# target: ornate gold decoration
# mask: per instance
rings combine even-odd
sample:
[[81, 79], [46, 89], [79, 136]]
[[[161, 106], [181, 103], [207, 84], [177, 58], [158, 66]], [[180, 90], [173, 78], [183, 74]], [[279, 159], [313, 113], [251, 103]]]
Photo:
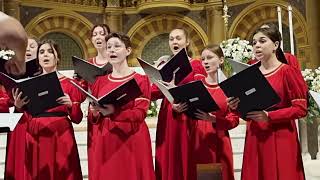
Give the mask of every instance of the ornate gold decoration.
[[53, 32], [61, 32], [71, 37], [79, 44], [81, 48], [84, 53], [85, 58], [95, 56], [96, 52], [89, 38], [89, 32], [93, 26], [91, 22], [81, 15], [71, 11], [68, 11], [53, 9], [40, 14], [34, 18], [29, 22], [25, 28], [28, 34], [41, 38], [47, 34]]
[[[270, 0], [266, 0], [262, 1], [259, 1], [252, 4], [247, 7], [243, 10], [241, 12], [235, 19], [230, 27], [228, 34], [229, 34], [229, 37], [240, 37], [241, 39], [245, 39], [250, 40], [255, 30], [263, 24], [269, 22], [277, 22], [277, 6], [281, 6], [284, 10], [289, 5], [285, 2], [277, 2]], [[303, 62], [310, 61], [304, 57], [306, 56], [301, 56], [299, 52], [302, 52], [303, 50], [309, 42], [307, 34], [307, 27], [306, 22], [303, 16], [297, 9], [293, 8], [293, 22], [294, 26], [293, 27], [295, 41], [297, 45], [297, 54], [299, 61]], [[284, 13], [282, 18], [282, 22], [288, 26], [288, 14]]]
[[193, 53], [195, 57], [199, 57], [201, 52], [204, 47], [204, 45], [208, 43], [208, 38], [206, 34], [200, 26], [190, 18], [176, 14], [168, 14], [164, 15], [151, 15], [146, 17], [142, 19], [138, 22], [129, 30], [128, 34], [132, 41], [133, 49], [132, 55], [133, 59], [130, 59], [129, 62], [132, 65], [137, 65], [137, 61], [136, 61], [135, 57], [141, 57], [142, 51], [145, 46], [152, 38], [164, 33], [169, 33], [173, 28], [181, 27], [187, 30], [189, 34], [190, 42], [190, 49]]
[[178, 12], [183, 11], [190, 10], [190, 5], [189, 0], [174, 0], [176, 1], [169, 0], [165, 1], [167, 0], [158, 1], [160, 0], [138, 0], [137, 3], [138, 12], [144, 13], [148, 13], [167, 12]]
[[223, 16], [221, 17], [223, 17], [226, 28], [228, 28], [228, 19], [231, 17], [228, 13], [228, 8], [226, 0], [224, 0], [223, 11]]

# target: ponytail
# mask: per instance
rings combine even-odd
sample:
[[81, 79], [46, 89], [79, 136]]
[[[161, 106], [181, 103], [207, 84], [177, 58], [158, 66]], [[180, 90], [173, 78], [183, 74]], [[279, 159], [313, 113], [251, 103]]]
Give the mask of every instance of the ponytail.
[[276, 56], [279, 61], [285, 64], [288, 64], [288, 62], [286, 58], [285, 57], [284, 53], [280, 47], [278, 47], [276, 51]]

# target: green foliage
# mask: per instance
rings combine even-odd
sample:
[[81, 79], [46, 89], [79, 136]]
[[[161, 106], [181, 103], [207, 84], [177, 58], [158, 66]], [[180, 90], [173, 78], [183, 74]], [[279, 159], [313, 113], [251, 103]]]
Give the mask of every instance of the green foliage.
[[151, 101], [150, 104], [147, 114], [147, 117], [156, 117], [158, 114], [158, 109], [156, 101]]
[[320, 117], [320, 115], [319, 108], [314, 100], [311, 96], [309, 96], [308, 101], [309, 105], [308, 103], [308, 113], [306, 117], [305, 118], [306, 122], [309, 123], [313, 123], [313, 122], [315, 119]]
[[[318, 68], [316, 69], [304, 69], [302, 72], [302, 74], [306, 83], [307, 84], [309, 89], [319, 93], [319, 88], [320, 82], [319, 84], [320, 76], [320, 69]], [[307, 123], [313, 123], [314, 120], [320, 117], [319, 107], [318, 106], [314, 100], [311, 95], [309, 95], [308, 100], [308, 113], [306, 117], [303, 119], [305, 119]]]

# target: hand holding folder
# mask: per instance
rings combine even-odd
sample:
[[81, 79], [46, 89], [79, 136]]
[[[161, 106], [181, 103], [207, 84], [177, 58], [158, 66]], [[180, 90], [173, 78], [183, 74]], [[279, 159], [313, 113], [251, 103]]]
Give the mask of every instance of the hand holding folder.
[[226, 95], [228, 97], [239, 97], [240, 101], [238, 108], [242, 118], [245, 119], [247, 113], [253, 111], [259, 111], [266, 110], [281, 101], [279, 97], [267, 80], [261, 72], [258, 66], [253, 65], [245, 69], [222, 82], [219, 85]]
[[219, 107], [213, 99], [208, 91], [204, 85], [201, 81], [194, 81], [183, 85], [170, 88], [166, 87], [162, 82], [157, 81], [153, 83], [155, 83], [163, 94], [167, 98], [169, 102], [174, 103], [186, 103], [188, 104], [188, 108], [186, 112], [185, 112], [188, 116], [193, 118], [196, 119], [196, 115], [197, 109], [208, 113], [214, 111], [219, 110]]
[[155, 81], [160, 80], [167, 82], [171, 81], [173, 79], [173, 75], [175, 74], [175, 78], [174, 80], [175, 84], [179, 84], [182, 80], [192, 72], [192, 68], [185, 48], [184, 48], [174, 56], [170, 59], [160, 68], [155, 67], [140, 58], [137, 58], [139, 63], [143, 69], [146, 75], [148, 75], [151, 80], [151, 81]]
[[99, 67], [93, 64], [92, 64], [85, 60], [74, 56], [72, 56], [72, 60], [75, 72], [85, 80], [92, 83], [95, 81], [97, 75], [98, 76], [99, 76], [111, 73], [113, 69], [111, 64], [109, 63], [108, 63], [102, 67]]
[[88, 98], [94, 103], [98, 105], [103, 106], [108, 104], [112, 104], [117, 107], [123, 106], [124, 105], [133, 100], [143, 94], [142, 93], [140, 89], [140, 88], [134, 78], [124, 83], [111, 91], [103, 96], [99, 98], [97, 98], [85, 90], [80, 86], [71, 80], [70, 83], [71, 83], [82, 92], [87, 95]]
[[26, 110], [32, 115], [34, 116], [45, 111], [45, 110], [61, 105], [56, 102], [56, 99], [64, 95], [61, 85], [56, 72], [46, 74], [30, 78], [16, 80], [7, 75], [3, 73], [0, 73], [0, 79], [1, 83], [6, 87], [7, 92], [12, 92], [12, 88], [18, 88], [23, 94], [23, 96], [27, 96], [30, 101], [26, 106]]

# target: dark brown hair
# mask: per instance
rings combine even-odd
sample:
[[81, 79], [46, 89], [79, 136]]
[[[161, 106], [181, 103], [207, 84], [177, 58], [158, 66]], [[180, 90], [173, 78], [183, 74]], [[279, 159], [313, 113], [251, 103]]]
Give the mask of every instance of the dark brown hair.
[[110, 28], [107, 24], [97, 24], [94, 26], [93, 27], [90, 32], [90, 39], [93, 35], [93, 32], [96, 27], [102, 27], [104, 31], [104, 32], [106, 35], [111, 33]]
[[38, 58], [39, 56], [40, 47], [45, 44], [49, 44], [52, 49], [56, 51], [57, 55], [57, 57], [56, 56], [53, 52], [55, 58], [58, 58], [60, 61], [61, 59], [61, 52], [59, 47], [57, 43], [54, 41], [50, 39], [46, 39], [48, 40], [44, 40], [40, 42], [38, 47], [37, 54], [37, 58], [40, 59]]
[[274, 43], [278, 41], [279, 43], [278, 48], [276, 50], [276, 56], [279, 61], [283, 63], [288, 64], [288, 63], [283, 52], [281, 48], [281, 41], [282, 39], [281, 34], [276, 26], [271, 24], [267, 24], [265, 25], [269, 27], [259, 28], [253, 33], [253, 36], [258, 33], [260, 32], [265, 35], [269, 38], [270, 38], [273, 43], [274, 41]]
[[126, 48], [132, 47], [131, 44], [131, 42], [129, 36], [126, 35], [126, 34], [119, 32], [115, 33], [111, 33], [105, 38], [106, 42], [110, 39], [114, 37], [119, 39], [124, 43]]

